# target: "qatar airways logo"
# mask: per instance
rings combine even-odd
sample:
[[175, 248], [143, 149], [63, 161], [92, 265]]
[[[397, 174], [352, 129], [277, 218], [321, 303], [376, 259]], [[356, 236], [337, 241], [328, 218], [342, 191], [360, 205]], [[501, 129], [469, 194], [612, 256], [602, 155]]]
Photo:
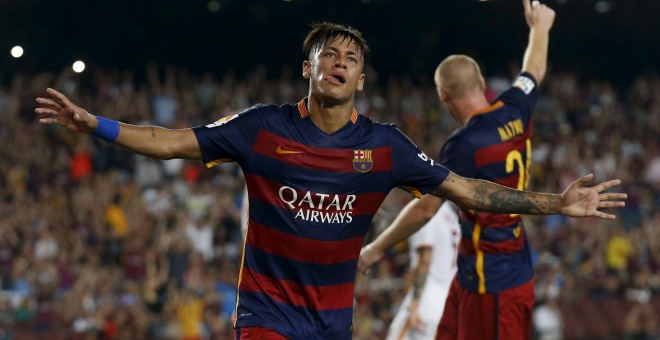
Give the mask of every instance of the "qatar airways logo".
[[315, 193], [307, 191], [303, 194], [291, 187], [284, 186], [279, 189], [279, 197], [283, 203], [296, 213], [295, 218], [311, 222], [330, 223], [348, 223], [352, 222], [352, 216], [353, 204], [356, 199], [356, 195], [343, 195], [333, 194]]

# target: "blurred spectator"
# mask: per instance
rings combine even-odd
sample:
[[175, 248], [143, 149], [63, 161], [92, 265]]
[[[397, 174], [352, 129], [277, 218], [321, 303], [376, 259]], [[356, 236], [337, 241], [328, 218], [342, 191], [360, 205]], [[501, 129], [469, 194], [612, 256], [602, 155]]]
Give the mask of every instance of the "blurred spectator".
[[[284, 67], [276, 79], [268, 79], [268, 71], [261, 67], [241, 77], [234, 73], [193, 75], [187, 72], [153, 65], [144, 79], [130, 71], [101, 70], [88, 79], [67, 71], [60, 74], [15, 75], [7, 85], [0, 83], [0, 159], [0, 260], [0, 339], [47, 338], [164, 339], [180, 339], [185, 335], [224, 340], [233, 337], [232, 321], [242, 246], [238, 205], [244, 185], [238, 166], [228, 164], [210, 170], [190, 161], [148, 161], [90, 137], [76, 139], [56, 128], [39, 126], [33, 118], [33, 97], [47, 86], [60, 87], [90, 109], [130, 123], [153, 122], [173, 127], [205, 124], [244, 108], [249, 102], [277, 103], [297, 101], [307, 84], [289, 67]], [[615, 223], [551, 216], [529, 217], [528, 236], [534, 253], [538, 255], [535, 324], [539, 337], [560, 338], [556, 330], [562, 328], [565, 337], [593, 338], [585, 329], [573, 334], [556, 301], [613, 298], [631, 305], [626, 317], [616, 321], [630, 338], [657, 337], [660, 283], [660, 156], [660, 76], [646, 73], [619, 88], [601, 79], [583, 80], [580, 74], [555, 72], [542, 87], [534, 136], [531, 189], [556, 192], [578, 176], [593, 171], [598, 178], [621, 178], [630, 197]], [[436, 89], [407, 76], [371, 82], [355, 100], [359, 111], [378, 121], [397, 123], [428, 154], [437, 154], [438, 148], [455, 127], [447, 114], [438, 110]], [[391, 252], [369, 278], [359, 273], [355, 288], [354, 340], [382, 338], [404, 293], [407, 256], [404, 245]], [[379, 216], [394, 216], [410, 197], [394, 190], [380, 209]], [[185, 329], [177, 311], [187, 308], [195, 312]], [[629, 288], [644, 291], [649, 300], [624, 297]], [[500, 79], [488, 80], [490, 94], [494, 94], [504, 85]], [[388, 224], [374, 222], [373, 228]], [[623, 332], [611, 338], [624, 338]], [[547, 257], [555, 259], [549, 267]]]

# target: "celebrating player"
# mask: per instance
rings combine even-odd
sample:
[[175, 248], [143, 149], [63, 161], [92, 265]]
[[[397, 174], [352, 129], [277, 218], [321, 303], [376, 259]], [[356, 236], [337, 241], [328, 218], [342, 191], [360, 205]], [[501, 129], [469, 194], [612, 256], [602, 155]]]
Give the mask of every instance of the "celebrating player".
[[[528, 45], [523, 58], [523, 69], [511, 86], [492, 103], [486, 101], [484, 80], [476, 62], [465, 55], [453, 55], [441, 62], [434, 75], [439, 98], [451, 114], [463, 127], [450, 136], [440, 152], [440, 163], [462, 176], [484, 179], [518, 189], [527, 189], [531, 159], [532, 112], [538, 97], [538, 87], [545, 75], [549, 34], [555, 15], [553, 10], [535, 1], [523, 0], [525, 17], [530, 29]], [[460, 217], [462, 236], [459, 249], [458, 272], [451, 288], [437, 333], [437, 339], [527, 339], [531, 337], [531, 316], [535, 299], [531, 256], [521, 218], [519, 214], [498, 214], [463, 208]], [[366, 267], [382, 256], [382, 252], [420, 227], [440, 205], [442, 201], [434, 196], [426, 196], [406, 206], [394, 223], [375, 241], [363, 250], [361, 267]]]
[[562, 213], [571, 216], [594, 216], [607, 219], [616, 218], [598, 209], [624, 206], [625, 194], [600, 193], [620, 182], [613, 180], [590, 187], [583, 187], [591, 179], [589, 175], [574, 182], [562, 195], [519, 191], [486, 181], [461, 177], [432, 161], [393, 125], [375, 123], [353, 109], [355, 93], [363, 88], [365, 77], [362, 71], [369, 48], [361, 33], [353, 28], [329, 23], [316, 23], [306, 37], [302, 46], [308, 59], [302, 62], [302, 76], [309, 81], [309, 95], [298, 102], [279, 106], [259, 105], [207, 125], [184, 129], [169, 129], [153, 126], [138, 126], [121, 123], [90, 114], [53, 89], [48, 89], [49, 98], [37, 98], [40, 123], [61, 125], [73, 131], [87, 133], [139, 154], [160, 159], [180, 158], [201, 160], [209, 167], [229, 161], [237, 162], [243, 170], [249, 195], [249, 221], [239, 280], [237, 303], [236, 337], [240, 339], [274, 339], [297, 338], [351, 339], [353, 291], [359, 253], [372, 217], [391, 189], [399, 186], [419, 196], [428, 193], [451, 200], [462, 208], [505, 213], [548, 214]]

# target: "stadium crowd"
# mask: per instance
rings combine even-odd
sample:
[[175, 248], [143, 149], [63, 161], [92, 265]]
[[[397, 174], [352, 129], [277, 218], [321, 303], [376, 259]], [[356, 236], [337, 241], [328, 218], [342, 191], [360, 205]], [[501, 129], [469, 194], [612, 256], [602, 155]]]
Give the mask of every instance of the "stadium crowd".
[[[64, 71], [59, 74], [17, 75], [0, 90], [0, 255], [0, 339], [47, 338], [108, 339], [144, 338], [159, 339], [230, 339], [234, 333], [231, 326], [242, 248], [240, 213], [244, 181], [239, 168], [230, 164], [208, 169], [201, 163], [181, 160], [159, 161], [137, 156], [89, 136], [72, 135], [59, 128], [39, 125], [34, 113], [34, 99], [50, 86], [62, 91], [91, 112], [132, 124], [154, 124], [173, 128], [207, 124], [254, 103], [297, 102], [308, 86], [291, 67], [284, 67], [276, 78], [261, 66], [244, 76], [229, 73], [217, 78], [210, 74], [194, 75], [180, 69], [149, 65], [142, 77], [128, 71], [106, 70], [83, 76]], [[594, 172], [596, 181], [619, 177], [629, 197], [617, 220], [573, 219], [557, 216], [529, 217], [525, 224], [535, 259], [537, 302], [534, 319], [535, 336], [542, 339], [581, 337], [643, 339], [660, 336], [660, 90], [660, 76], [645, 73], [624, 86], [554, 70], [543, 84], [535, 118], [531, 190], [557, 192], [583, 173]], [[392, 77], [380, 83], [374, 70], [368, 69], [365, 91], [356, 97], [356, 110], [378, 121], [395, 123], [429, 155], [436, 155], [445, 139], [457, 126], [441, 106], [430, 78]], [[406, 289], [407, 254], [404, 243], [390, 252], [367, 277], [359, 272], [355, 295], [354, 339], [382, 339]], [[382, 206], [370, 232], [371, 237], [389, 222], [412, 196], [395, 190]], [[488, 79], [488, 95], [491, 99], [507, 87], [514, 74]]]

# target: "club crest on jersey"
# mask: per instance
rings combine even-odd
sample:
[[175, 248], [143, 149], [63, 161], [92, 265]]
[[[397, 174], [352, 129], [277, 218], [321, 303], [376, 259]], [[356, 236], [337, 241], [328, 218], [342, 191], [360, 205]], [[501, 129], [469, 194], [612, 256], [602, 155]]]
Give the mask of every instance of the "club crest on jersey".
[[368, 150], [356, 149], [358, 150], [353, 150], [354, 154], [353, 161], [353, 167], [356, 171], [364, 173], [370, 171], [373, 167], [372, 150]]

